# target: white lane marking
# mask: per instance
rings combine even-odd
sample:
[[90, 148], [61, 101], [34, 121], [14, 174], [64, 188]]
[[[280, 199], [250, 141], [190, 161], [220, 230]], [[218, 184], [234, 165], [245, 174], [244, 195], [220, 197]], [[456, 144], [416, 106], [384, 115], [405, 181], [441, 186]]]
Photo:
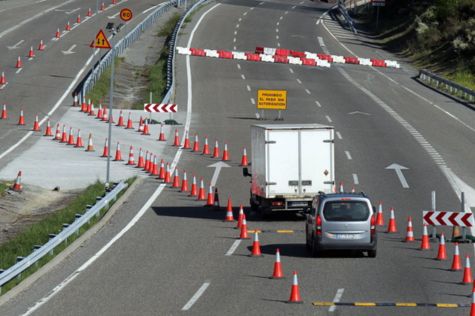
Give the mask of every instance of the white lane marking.
[[300, 84], [302, 84], [302, 81], [298, 78], [295, 80]]
[[234, 35], [236, 36], [237, 35], [237, 31], [238, 30], [234, 31]]
[[237, 47], [235, 46], [233, 46], [233, 50], [237, 50]]
[[10, 28], [0, 33], [0, 38], [13, 31], [34, 20], [56, 9], [66, 5], [75, 1], [76, 0], [68, 0], [56, 6], [50, 8], [39, 13], [35, 15], [16, 24]]
[[240, 64], [237, 64], [237, 67], [240, 71], [241, 67]]
[[279, 39], [279, 35], [276, 35], [276, 39], [278, 40]]
[[320, 23], [320, 19], [316, 21], [316, 25], [319, 25]]
[[239, 28], [240, 24], [236, 24], [235, 28]]
[[276, 26], [279, 26], [280, 24], [279, 20], [276, 24]]
[[233, 38], [233, 42], [235, 43], [236, 42], [236, 38]]
[[120, 13], [121, 12], [117, 12], [117, 13], [111, 16], [108, 16], [108, 19], [115, 19]]
[[403, 188], [407, 189], [409, 186], [402, 172], [402, 170], [406, 170], [409, 169], [401, 165], [394, 163], [384, 169], [395, 170], [397, 176]]
[[321, 47], [325, 46], [323, 39], [321, 36], [318, 36], [318, 40], [319, 44]]
[[238, 21], [241, 22], [242, 20], [241, 16], [239, 19], [238, 17]]
[[35, 2], [36, 4], [45, 2], [48, 0], [39, 0]]
[[305, 89], [305, 92], [310, 95], [312, 93], [307, 89]]
[[296, 8], [295, 4], [293, 7], [292, 5], [292, 9], [295, 9]]
[[353, 181], [355, 185], [358, 185], [359, 183], [358, 175], [356, 174], [352, 174], [353, 178]]
[[280, 42], [277, 42], [277, 46], [280, 47], [281, 46]]
[[251, 87], [248, 85], [246, 85], [246, 89], [250, 92], [251, 91]]
[[352, 160], [352, 157], [349, 151], [344, 151], [346, 156], [348, 160]]
[[264, 3], [265, 2], [260, 2], [259, 5], [263, 5]]
[[142, 14], [144, 14], [154, 9], [160, 5], [156, 5], [154, 6], [153, 6], [143, 11], [142, 10]]
[[279, 31], [279, 29], [277, 28], [275, 30], [277, 34]]
[[303, 1], [302, 1], [298, 4], [303, 4], [305, 2]]
[[82, 8], [78, 8], [65, 12], [68, 16], [69, 15], [75, 12], [80, 10]]
[[[344, 288], [339, 288], [341, 289], [338, 289], [335, 296], [333, 300], [334, 303], [336, 303], [340, 302], [342, 296], [344, 291]], [[336, 306], [334, 304], [333, 306], [329, 306], [331, 307], [327, 310], [330, 312], [334, 312], [336, 310]]]
[[284, 13], [285, 15], [289, 13], [289, 11], [285, 11]]
[[341, 140], [343, 139], [341, 134], [338, 130], [336, 133], [337, 137]]
[[254, 7], [251, 7], [250, 10], [254, 10]]
[[255, 99], [254, 98], [250, 98], [252, 104], [255, 105]]
[[241, 77], [244, 81], [246, 78], [244, 74], [241, 74]]
[[68, 55], [76, 53], [73, 51], [75, 47], [76, 48], [77, 45], [75, 44], [73, 44], [68, 50], [64, 51], [61, 52], [65, 55]]
[[319, 101], [315, 101], [316, 105], [321, 108], [322, 106]]
[[206, 290], [210, 284], [210, 282], [205, 282], [185, 305], [184, 307], [183, 305], [182, 311], [185, 311], [190, 309], [196, 302]]
[[15, 44], [11, 46], [7, 46], [8, 49], [11, 50], [17, 49], [19, 46], [20, 45], [25, 41], [23, 40], [21, 40]]
[[225, 256], [232, 256], [232, 255], [238, 247], [240, 245], [241, 241], [241, 239], [237, 239], [239, 240], [235, 240], [234, 242], [226, 253]]
[[247, 15], [247, 11], [243, 13], [243, 16], [246, 16]]
[[279, 19], [282, 20], [283, 18], [283, 16], [280, 16]]
[[16, 74], [19, 74], [22, 70], [24, 68], [19, 68], [18, 70], [17, 68]]
[[331, 118], [329, 117], [331, 116], [326, 115], [325, 117], [329, 123], [332, 123], [333, 122]]
[[289, 72], [293, 74], [294, 72], [292, 68], [289, 68]]
[[[165, 184], [161, 184], [154, 192], [139, 211], [126, 226], [105, 245], [100, 250], [57, 286], [46, 296], [39, 300], [34, 306], [30, 308], [23, 314], [20, 316], [26, 316], [30, 315], [56, 295], [60, 291], [71, 282], [83, 271], [93, 263], [118, 240], [129, 230], [134, 226], [151, 206], [161, 193], [166, 186]], [[185, 123], [185, 134], [189, 129], [191, 120], [192, 104], [192, 94], [190, 60], [189, 56], [186, 56], [187, 76], [188, 88], [187, 115]], [[195, 31], [201, 23], [203, 19], [209, 12], [221, 4], [219, 3], [212, 7], [201, 16], [191, 33], [188, 42], [188, 49], [191, 45], [191, 42], [194, 36]], [[173, 171], [174, 170], [182, 154], [183, 150], [181, 146], [177, 151], [171, 165]], [[70, 87], [75, 86], [74, 80]], [[66, 95], [70, 94], [68, 89], [65, 94]], [[81, 70], [77, 77], [81, 76]], [[184, 137], [181, 143], [184, 143]], [[93, 56], [89, 58], [92, 60]]]

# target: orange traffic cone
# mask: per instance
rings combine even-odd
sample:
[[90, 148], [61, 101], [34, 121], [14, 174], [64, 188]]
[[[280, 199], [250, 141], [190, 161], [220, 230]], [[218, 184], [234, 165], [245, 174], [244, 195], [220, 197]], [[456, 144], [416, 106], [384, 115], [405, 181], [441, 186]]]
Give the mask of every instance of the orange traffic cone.
[[144, 122], [143, 118], [142, 117], [141, 115], [139, 121], [139, 126], [137, 131], [139, 132], [143, 132]]
[[280, 252], [279, 248], [277, 248], [276, 253], [276, 257], [275, 259], [273, 273], [271, 277], [273, 279], [280, 279], [284, 277], [283, 271], [282, 269], [280, 256]]
[[23, 110], [22, 111], [21, 109], [19, 118], [18, 123], [18, 125], [25, 125], [25, 120]]
[[59, 28], [58, 28], [55, 34], [55, 38], [58, 39], [62, 36], [61, 35]]
[[187, 192], [189, 191], [188, 184], [187, 176], [186, 171], [183, 171], [183, 175], [181, 187], [180, 192]]
[[453, 257], [452, 265], [450, 270], [454, 271], [458, 271], [461, 270], [461, 265], [460, 258], [459, 247], [458, 243], [455, 243], [455, 251]]
[[100, 8], [101, 11], [104, 11], [105, 9], [105, 5], [103, 1]]
[[343, 182], [340, 182], [339, 185], [339, 192], [342, 193], [344, 192], [344, 189]]
[[127, 129], [133, 129], [133, 123], [131, 118], [131, 114], [129, 111], [128, 118], [126, 128]]
[[35, 57], [35, 54], [32, 46], [31, 46], [28, 54], [28, 58], [30, 58], [30, 59]]
[[382, 204], [381, 200], [378, 204], [378, 209], [376, 221], [376, 225], [379, 226], [384, 226], [384, 217], [382, 208]]
[[76, 21], [77, 24], [80, 24], [81, 22], [81, 16], [78, 14]]
[[187, 133], [186, 131], [185, 138], [183, 149], [189, 149], [191, 148], [190, 143], [188, 131]]
[[302, 299], [301, 298], [299, 289], [297, 273], [295, 270], [293, 273], [293, 280], [290, 297], [288, 303], [303, 303]]
[[179, 188], [180, 186], [179, 182], [180, 182], [179, 174], [178, 172], [178, 168], [175, 168], [174, 176], [173, 179], [172, 184], [172, 188]]
[[163, 129], [163, 124], [161, 124], [160, 127], [160, 131], [158, 140], [161, 141], [166, 141], [165, 135]]
[[228, 198], [226, 210], [226, 216], [224, 221], [227, 222], [232, 222], [234, 221], [233, 212], [232, 201], [230, 195]]
[[96, 118], [102, 120], [103, 118], [103, 109], [101, 104], [99, 104], [99, 107]]
[[162, 180], [165, 178], [165, 165], [163, 159], [162, 159], [160, 163], [159, 176], [158, 178]]
[[92, 10], [90, 7], [87, 12], [87, 16], [90, 17], [92, 16]]
[[128, 160], [127, 165], [135, 165], [135, 161], [134, 156], [133, 146], [131, 145], [129, 149], [129, 156]]
[[240, 239], [249, 239], [247, 227], [247, 224], [245, 215], [244, 215], [240, 231]]
[[425, 223], [423, 226], [423, 234], [420, 247], [421, 250], [428, 250], [430, 249], [429, 234], [428, 236], [427, 226]]
[[122, 158], [120, 146], [120, 142], [117, 142], [116, 150], [115, 154], [115, 158], [114, 161], [120, 161], [124, 160]]
[[21, 58], [22, 57], [18, 56], [17, 61], [15, 67], [16, 68], [18, 69], [23, 67], [22, 60], [21, 62]]
[[108, 157], [109, 155], [108, 141], [108, 137], [107, 139], [106, 137], [103, 150], [103, 153], [101, 157]]
[[44, 40], [40, 40], [40, 42], [38, 46], [38, 50], [41, 51], [43, 51], [44, 50], [46, 46], [43, 41]]
[[144, 160], [142, 148], [140, 146], [139, 151], [138, 159], [137, 168], [144, 168], [145, 164], [145, 161]]
[[95, 151], [94, 148], [93, 144], [92, 133], [90, 133], [88, 139], [88, 144], [86, 148], [86, 152], [91, 152]]
[[214, 204], [214, 196], [212, 187], [210, 184], [209, 189], [207, 196], [207, 201], [206, 206], [213, 206]]
[[193, 142], [193, 147], [192, 151], [194, 152], [198, 152], [200, 150], [199, 147], [200, 147], [199, 143], [199, 139], [197, 134], [195, 134], [194, 143]]
[[471, 270], [470, 261], [470, 257], [467, 255], [466, 257], [464, 271], [463, 277], [462, 284], [469, 284], [473, 282], [472, 274]]
[[112, 110], [109, 114], [107, 121], [106, 119], [107, 123], [109, 123], [109, 120], [111, 124], [114, 124], [115, 122], [113, 117], [113, 113]]
[[241, 160], [241, 162], [240, 166], [248, 166], [248, 161], [246, 148], [243, 148], [243, 152]]
[[475, 316], [475, 282], [473, 282], [472, 293], [472, 301], [471, 305], [470, 316]]
[[94, 116], [96, 115], [94, 105], [92, 102], [90, 105], [90, 107], [88, 107], [88, 116]]
[[146, 152], [145, 159], [144, 171], [149, 172], [151, 171], [151, 160], [150, 162], [151, 156], [151, 152], [150, 154], [147, 150]]
[[60, 142], [61, 138], [61, 134], [60, 125], [61, 124], [57, 123], [56, 128], [54, 140], [59, 140]]
[[258, 256], [262, 256], [261, 250], [260, 248], [260, 244], [258, 236], [258, 232], [256, 231], [254, 235], [254, 240], [252, 246], [251, 254], [250, 256], [254, 257]]
[[202, 201], [206, 199], [205, 195], [204, 182], [202, 177], [200, 180], [200, 186], [198, 192], [197, 200], [200, 201]]
[[81, 148], [84, 147], [82, 138], [80, 133], [80, 129], [78, 129], [76, 141], [75, 147], [77, 148]]
[[2, 85], [2, 86], [6, 84], [7, 82], [6, 77], [4, 72], [2, 72], [0, 78], [0, 85]]
[[158, 174], [158, 159], [155, 154], [153, 157], [152, 169], [151, 174], [153, 176], [157, 176]]
[[71, 31], [71, 28], [69, 20], [65, 26], [65, 30], [67, 31]]
[[190, 195], [188, 196], [193, 196], [191, 197], [197, 196], [198, 192], [197, 188], [196, 177], [194, 174], [193, 176], [191, 188]]
[[150, 135], [149, 127], [148, 122], [146, 119], [143, 126], [143, 130], [142, 135]]
[[163, 181], [165, 182], [163, 183], [167, 183], [167, 184], [171, 182], [171, 176], [170, 165], [168, 162], [166, 165], [166, 169], [165, 176]]
[[227, 149], [227, 145], [225, 142], [224, 149], [222, 159], [222, 161], [228, 161], [230, 160], [229, 156], [228, 147]]
[[61, 143], [67, 143], [68, 141], [68, 137], [66, 131], [66, 127], [67, 126], [63, 125], [62, 130]]
[[47, 123], [47, 124], [44, 136], [53, 136], [52, 131], [51, 124], [50, 126], [50, 121], [48, 118]]
[[101, 121], [106, 122], [108, 121], [108, 111], [106, 107], [103, 108], [103, 113]]
[[413, 227], [412, 222], [412, 218], [410, 215], [408, 218], [408, 222], [406, 231], [406, 235], [405, 242], [411, 242], [415, 240], [414, 235]]
[[75, 143], [75, 141], [73, 133], [73, 129], [74, 128], [70, 127], [69, 135], [67, 145], [74, 145]]
[[437, 260], [446, 260], [447, 258], [446, 248], [445, 241], [445, 237], [443, 233], [442, 233], [440, 237], [440, 240], [438, 249], [438, 253], [436, 259]]
[[392, 207], [390, 210], [390, 218], [388, 226], [387, 233], [396, 233], [397, 231], [397, 227], [394, 213], [394, 209]]
[[208, 139], [209, 138], [205, 137], [205, 140], [202, 153], [204, 155], [209, 155], [210, 153], [208, 141]]
[[34, 122], [32, 131], [40, 131], [39, 121], [38, 118], [38, 114], [35, 118], [35, 121]]
[[237, 229], [241, 228], [243, 219], [245, 215], [244, 214], [243, 206], [241, 203], [240, 206], [238, 218], [237, 224], [235, 228]]
[[180, 146], [179, 136], [178, 129], [177, 130], [176, 128], [175, 133], [174, 139], [173, 146], [177, 147]]
[[212, 158], [218, 158], [219, 156], [219, 144], [217, 140], [215, 142], [215, 146], [214, 146]]
[[351, 190], [351, 193], [355, 193], [356, 191], [354, 187], [354, 185]]
[[22, 171], [19, 171], [17, 175], [17, 177], [12, 187], [10, 188], [14, 191], [15, 191], [19, 192], [22, 191], [22, 186], [21, 181]]
[[6, 109], [6, 104], [4, 104], [3, 107], [0, 117], [0, 119], [5, 120], [8, 118], [7, 107]]

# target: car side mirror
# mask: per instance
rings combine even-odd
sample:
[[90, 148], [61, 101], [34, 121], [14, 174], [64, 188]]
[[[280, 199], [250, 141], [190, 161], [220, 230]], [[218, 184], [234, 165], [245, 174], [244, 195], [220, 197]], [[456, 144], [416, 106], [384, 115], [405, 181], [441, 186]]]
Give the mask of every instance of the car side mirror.
[[243, 173], [243, 176], [246, 177], [250, 177], [251, 175], [249, 172], [248, 168], [246, 167], [242, 169]]

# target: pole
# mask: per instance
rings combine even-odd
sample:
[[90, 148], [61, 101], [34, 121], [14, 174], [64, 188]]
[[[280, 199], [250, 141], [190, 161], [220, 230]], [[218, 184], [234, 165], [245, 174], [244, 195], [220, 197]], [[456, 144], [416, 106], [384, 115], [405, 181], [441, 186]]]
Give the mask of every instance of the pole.
[[109, 153], [107, 157], [107, 166], [106, 181], [106, 185], [105, 183], [106, 188], [109, 188], [110, 176], [110, 157], [111, 159], [110, 150], [111, 152], [112, 123], [111, 116], [112, 118], [113, 98], [113, 84], [114, 80], [115, 64], [114, 51], [112, 48], [111, 53], [112, 62], [111, 69], [110, 85], [109, 96], [109, 113], [108, 117], [109, 121], [108, 130], [108, 143]]
[[[151, 91], [150, 94], [149, 99], [151, 105], [153, 102], [153, 94]], [[149, 120], [148, 124], [152, 124], [151, 123], [152, 112], [150, 110], [149, 115]]]
[[[465, 212], [465, 196], [464, 192], [461, 192], [461, 212]], [[462, 227], [462, 241], [466, 241], [466, 226]]]
[[376, 24], [376, 29], [378, 32], [379, 28], [379, 14], [380, 8], [378, 5], [377, 9], [377, 13]]
[[[431, 194], [431, 204], [432, 208], [430, 208], [434, 211], [436, 211], [436, 191], [432, 191]], [[434, 239], [438, 238], [437, 237], [436, 232], [437, 234], [436, 227], [437, 226], [433, 226], [432, 230], [432, 234], [431, 238]]]

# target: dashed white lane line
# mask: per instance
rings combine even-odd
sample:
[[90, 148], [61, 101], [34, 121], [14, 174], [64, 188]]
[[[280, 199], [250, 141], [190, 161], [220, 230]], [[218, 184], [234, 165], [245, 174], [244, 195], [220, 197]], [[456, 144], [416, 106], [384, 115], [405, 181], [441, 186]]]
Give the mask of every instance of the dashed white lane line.
[[353, 178], [353, 181], [355, 185], [358, 185], [359, 183], [358, 175], [356, 174], [352, 174]]
[[292, 5], [292, 9], [295, 9], [296, 8], [295, 4], [293, 7]]
[[255, 105], [255, 99], [254, 98], [250, 98], [252, 104]]
[[345, 154], [348, 160], [352, 160], [352, 157], [349, 151], [345, 151]]
[[317, 38], [320, 46], [322, 47], [325, 46], [323, 39], [321, 36], [317, 36], [319, 37]]
[[251, 87], [248, 85], [246, 85], [246, 89], [250, 92], [251, 91]]
[[285, 11], [284, 13], [286, 16], [289, 12], [290, 11]]
[[279, 29], [277, 28], [275, 30], [277, 34], [279, 31]]
[[292, 68], [289, 68], [289, 72], [293, 74], [294, 72]]
[[247, 78], [243, 75], [245, 74], [241, 74], [241, 78], [244, 80]]
[[238, 30], [234, 31], [234, 35], [237, 35], [237, 31]]
[[279, 19], [282, 20], [283, 18], [283, 16], [280, 16]]
[[316, 105], [321, 108], [322, 106], [319, 101], [315, 101]]
[[237, 47], [235, 46], [234, 45], [233, 50], [237, 50]]
[[241, 22], [242, 20], [242, 18], [238, 18], [238, 21]]
[[300, 84], [302, 84], [302, 81], [298, 78], [295, 80]]
[[279, 39], [279, 35], [276, 35], [276, 39], [278, 40]]
[[263, 5], [264, 3], [265, 2], [260, 2], [259, 5]]
[[186, 311], [190, 309], [198, 300], [203, 294], [209, 286], [210, 284], [210, 282], [205, 282], [185, 305], [184, 307], [183, 305], [182, 311]]
[[240, 24], [238, 24], [240, 23], [236, 24], [235, 28], [239, 28]]
[[239, 240], [235, 240], [234, 242], [226, 253], [225, 256], [231, 256], [233, 254], [240, 244], [241, 243], [241, 239], [237, 239]]
[[237, 67], [240, 71], [241, 67], [240, 64], [237, 64]]
[[331, 118], [329, 117], [331, 116], [326, 115], [325, 117], [329, 123], [332, 123], [333, 122]]
[[236, 38], [233, 38], [233, 42], [235, 43], [236, 42]]
[[[334, 303], [336, 303], [340, 302], [341, 298], [343, 294], [344, 290], [345, 289], [341, 288], [339, 289], [338, 289], [335, 296], [333, 300]], [[336, 310], [336, 306], [334, 305], [332, 306], [330, 306], [328, 310], [330, 312], [334, 312]]]
[[247, 11], [243, 13], [243, 16], [246, 16], [247, 15]]
[[277, 46], [280, 47], [281, 46], [280, 42], [277, 42]]
[[305, 92], [310, 95], [312, 93], [307, 89], [305, 89]]
[[19, 74], [22, 70], [24, 68], [19, 68], [18, 70], [17, 68], [16, 74]]
[[336, 134], [338, 138], [338, 139], [342, 140], [343, 139], [341, 133], [337, 131]]
[[276, 26], [279, 26], [280, 24], [279, 20], [276, 24]]
[[254, 7], [251, 7], [250, 10], [254, 10]]

